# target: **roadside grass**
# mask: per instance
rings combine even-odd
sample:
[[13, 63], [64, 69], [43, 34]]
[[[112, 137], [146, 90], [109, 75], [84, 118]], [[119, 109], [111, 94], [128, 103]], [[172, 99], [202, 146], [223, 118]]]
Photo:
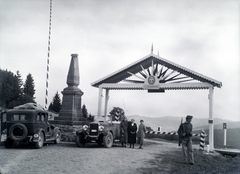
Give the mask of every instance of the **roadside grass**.
[[[183, 156], [181, 148], [177, 149], [172, 149], [169, 153], [161, 154], [156, 153], [154, 156], [154, 159], [146, 161], [145, 163], [148, 164], [138, 169], [139, 173], [144, 174], [156, 174], [160, 173], [183, 174], [227, 174], [240, 174], [240, 155], [228, 156], [230, 155], [223, 155], [215, 151], [209, 153], [205, 150], [203, 151], [196, 149], [196, 143], [193, 150], [195, 165], [190, 165], [183, 162]], [[156, 138], [151, 138], [152, 140], [159, 141], [159, 143], [164, 141], [169, 142], [169, 140], [162, 139]], [[143, 146], [147, 146], [156, 143], [149, 141], [145, 141]], [[173, 140], [172, 143], [179, 143]], [[145, 166], [152, 166], [150, 167], [144, 167]]]
[[235, 174], [240, 173], [240, 157], [238, 156], [234, 157], [228, 156], [224, 156], [215, 152], [213, 153], [207, 153], [203, 151], [200, 151], [195, 149], [194, 151], [195, 165], [191, 165], [187, 164], [182, 161], [182, 152], [179, 150], [174, 150], [167, 154], [155, 154], [155, 156], [153, 160], [146, 161], [149, 165], [150, 163], [152, 167], [146, 168], [143, 167], [137, 170], [140, 172], [138, 173], [149, 174], [165, 173], [166, 166], [170, 172], [170, 173], [175, 174], [227, 174], [225, 173], [231, 174]]

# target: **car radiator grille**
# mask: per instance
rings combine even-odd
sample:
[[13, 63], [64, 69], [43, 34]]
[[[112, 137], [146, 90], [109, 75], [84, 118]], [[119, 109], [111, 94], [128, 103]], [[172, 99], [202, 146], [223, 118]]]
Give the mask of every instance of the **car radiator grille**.
[[90, 124], [90, 129], [89, 134], [94, 136], [97, 135], [98, 135], [98, 124]]

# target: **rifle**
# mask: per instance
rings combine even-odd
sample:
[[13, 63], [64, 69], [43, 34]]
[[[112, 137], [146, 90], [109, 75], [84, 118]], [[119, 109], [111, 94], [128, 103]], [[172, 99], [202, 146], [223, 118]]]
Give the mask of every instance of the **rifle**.
[[183, 118], [181, 118], [181, 122], [178, 130], [178, 137], [179, 135], [178, 145], [181, 146], [183, 135], [183, 128], [182, 124]]

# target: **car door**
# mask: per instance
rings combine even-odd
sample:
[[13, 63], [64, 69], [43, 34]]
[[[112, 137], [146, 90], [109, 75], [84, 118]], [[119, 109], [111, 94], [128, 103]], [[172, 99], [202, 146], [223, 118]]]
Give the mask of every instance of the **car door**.
[[44, 124], [45, 133], [46, 135], [46, 139], [50, 139], [52, 137], [52, 133], [49, 122], [48, 121], [48, 114], [46, 113], [42, 113], [42, 119], [44, 120], [42, 120]]

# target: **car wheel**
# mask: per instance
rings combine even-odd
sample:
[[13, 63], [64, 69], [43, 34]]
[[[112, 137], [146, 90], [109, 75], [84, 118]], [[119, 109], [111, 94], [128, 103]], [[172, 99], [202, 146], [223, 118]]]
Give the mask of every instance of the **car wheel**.
[[59, 144], [61, 140], [61, 132], [59, 130], [56, 136], [56, 139], [54, 141], [55, 144]]
[[78, 134], [80, 135], [76, 135], [76, 145], [79, 147], [84, 147], [85, 145], [84, 138], [82, 134]]
[[28, 130], [26, 126], [24, 124], [20, 123], [15, 123], [17, 124], [14, 124], [10, 127], [9, 132], [10, 138], [14, 141], [21, 141], [25, 138], [26, 138], [28, 134]]
[[104, 147], [108, 148], [112, 147], [113, 143], [113, 136], [111, 132], [107, 132], [109, 133], [103, 137], [103, 141]]
[[98, 142], [97, 140], [98, 146], [102, 146], [103, 144], [103, 134], [101, 134], [100, 136], [99, 134]]
[[38, 149], [42, 148], [44, 143], [44, 136], [43, 132], [40, 132], [39, 135], [38, 142], [35, 143], [35, 147]]
[[5, 148], [11, 148], [14, 142], [12, 141], [5, 141], [4, 144]]

